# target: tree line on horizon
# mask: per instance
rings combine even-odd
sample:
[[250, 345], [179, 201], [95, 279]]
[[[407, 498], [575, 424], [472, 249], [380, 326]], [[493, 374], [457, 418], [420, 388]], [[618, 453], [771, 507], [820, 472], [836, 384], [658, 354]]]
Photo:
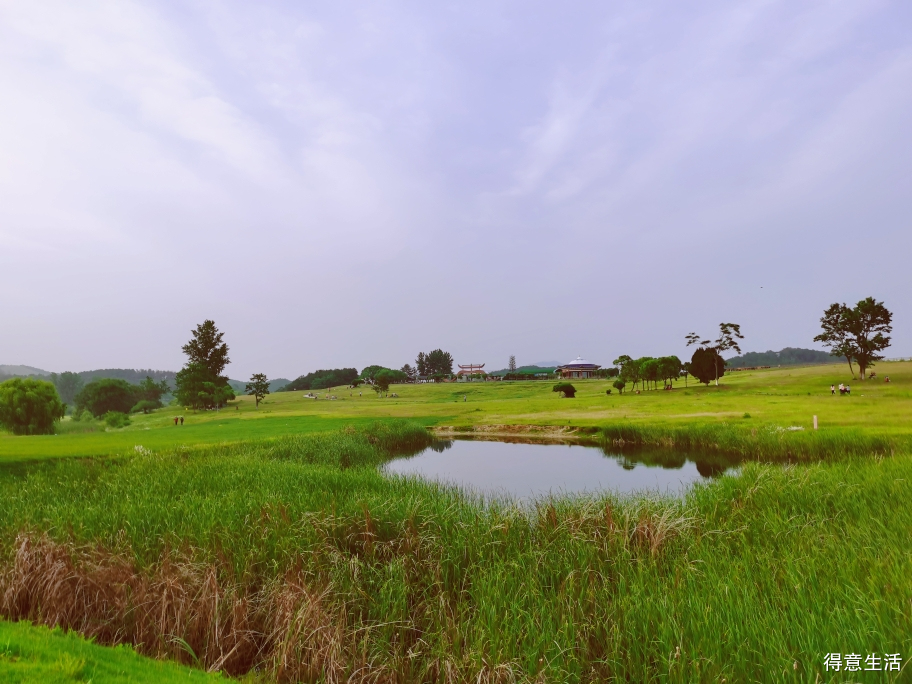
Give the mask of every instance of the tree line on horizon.
[[[121, 378], [98, 378], [84, 384], [80, 373], [51, 374], [50, 381], [32, 378], [13, 378], [0, 383], [0, 427], [18, 435], [53, 433], [53, 425], [65, 415], [69, 403], [75, 404], [74, 419], [105, 417], [110, 425], [121, 426], [129, 412], [147, 412], [163, 406], [162, 398], [171, 391], [182, 406], [200, 410], [220, 408], [237, 396], [224, 372], [230, 361], [223, 333], [208, 319], [191, 331], [191, 340], [181, 348], [188, 361], [174, 376], [175, 389], [171, 389], [166, 379], [155, 380], [151, 372], [135, 385]], [[697, 346], [689, 363], [682, 363], [677, 356], [633, 358], [624, 354], [613, 361], [615, 369], [603, 369], [609, 378], [617, 371], [614, 386], [622, 393], [627, 385], [657, 388], [660, 379], [665, 386], [683, 376], [686, 382], [691, 375], [706, 385], [714, 380], [717, 386], [727, 364], [721, 355], [728, 350], [741, 351], [738, 341], [744, 338], [737, 323], [720, 323], [718, 339], [711, 341], [691, 332], [685, 337], [688, 346]], [[855, 379], [854, 361], [862, 380], [871, 366], [884, 358], [881, 353], [891, 343], [892, 314], [882, 303], [869, 296], [852, 307], [836, 302], [826, 309], [820, 321], [822, 332], [813, 339], [830, 348], [831, 355], [845, 358]], [[376, 365], [366, 367], [360, 374], [353, 368], [314, 371], [287, 384], [282, 390], [316, 389], [343, 384], [367, 383], [379, 392], [388, 391], [390, 384], [421, 379], [439, 381], [453, 376], [453, 356], [440, 348], [427, 353], [419, 352], [415, 367], [407, 363], [399, 370]], [[271, 390], [265, 374], [253, 374], [244, 390], [259, 404]], [[510, 355], [510, 370], [516, 370], [515, 356]]]

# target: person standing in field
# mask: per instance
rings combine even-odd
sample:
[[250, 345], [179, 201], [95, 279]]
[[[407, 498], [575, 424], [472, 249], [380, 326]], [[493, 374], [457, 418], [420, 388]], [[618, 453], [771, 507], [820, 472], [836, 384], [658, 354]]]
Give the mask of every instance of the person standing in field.
[[831, 395], [835, 396], [835, 385], [831, 384]]
[[174, 425], [177, 426], [179, 418], [176, 415], [174, 418]]
[[183, 426], [184, 422], [184, 418], [182, 415], [180, 418], [180, 425]]

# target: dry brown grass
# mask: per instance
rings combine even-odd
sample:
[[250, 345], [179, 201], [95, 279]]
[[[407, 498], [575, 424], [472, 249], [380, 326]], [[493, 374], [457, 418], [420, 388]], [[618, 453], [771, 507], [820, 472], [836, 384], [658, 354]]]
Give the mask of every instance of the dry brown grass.
[[[238, 675], [255, 668], [271, 670], [279, 681], [347, 681], [353, 654], [353, 636], [346, 633], [344, 608], [330, 602], [331, 587], [312, 588], [300, 573], [289, 572], [280, 580], [257, 590], [237, 582], [219, 580], [219, 568], [168, 554], [151, 571], [141, 572], [129, 560], [98, 548], [56, 543], [45, 536], [19, 535], [13, 562], [0, 577], [0, 611], [10, 619], [25, 619], [80, 632], [104, 644], [131, 643], [143, 654], [195, 663], [207, 669]], [[381, 673], [374, 671], [368, 680], [383, 680]]]
[[[230, 580], [223, 566], [196, 562], [171, 550], [155, 566], [141, 570], [124, 556], [98, 547], [55, 542], [46, 535], [23, 533], [17, 537], [14, 555], [0, 574], [0, 612], [6, 619], [23, 620], [75, 630], [105, 645], [128, 643], [145, 655], [171, 659], [236, 676], [253, 671], [262, 671], [279, 682], [369, 682], [434, 681], [448, 683], [471, 681], [500, 684], [517, 681], [510, 664], [477, 665], [455, 659], [423, 659], [419, 672], [410, 660], [389, 652], [377, 659], [368, 629], [351, 627], [346, 604], [330, 584], [316, 585], [306, 572], [296, 568], [260, 587]], [[363, 523], [334, 543], [348, 547], [338, 560], [357, 564], [360, 556], [388, 557], [407, 553], [417, 560], [422, 557], [418, 533], [408, 527], [401, 539], [378, 541], [368, 512]]]

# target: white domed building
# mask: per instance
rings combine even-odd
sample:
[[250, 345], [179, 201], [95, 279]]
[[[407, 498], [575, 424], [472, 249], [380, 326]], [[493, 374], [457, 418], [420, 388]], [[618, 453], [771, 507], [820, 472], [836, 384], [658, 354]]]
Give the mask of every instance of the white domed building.
[[601, 366], [596, 364], [589, 363], [578, 356], [576, 359], [564, 365], [557, 367], [556, 372], [563, 378], [582, 379], [595, 378], [597, 372]]

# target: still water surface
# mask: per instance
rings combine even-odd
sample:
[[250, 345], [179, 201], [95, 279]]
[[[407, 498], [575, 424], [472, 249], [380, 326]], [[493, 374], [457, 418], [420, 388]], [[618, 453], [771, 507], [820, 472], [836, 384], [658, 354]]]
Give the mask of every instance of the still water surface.
[[713, 458], [705, 460], [668, 451], [631, 454], [608, 454], [598, 446], [546, 443], [514, 443], [474, 440], [441, 440], [416, 456], [394, 459], [386, 465], [385, 471], [392, 474], [415, 475], [428, 479], [451, 483], [487, 496], [507, 495], [516, 499], [525, 500], [550, 495], [595, 493], [606, 489], [620, 493], [657, 492], [664, 494], [682, 494], [695, 482], [722, 474], [735, 466], [734, 462]]

